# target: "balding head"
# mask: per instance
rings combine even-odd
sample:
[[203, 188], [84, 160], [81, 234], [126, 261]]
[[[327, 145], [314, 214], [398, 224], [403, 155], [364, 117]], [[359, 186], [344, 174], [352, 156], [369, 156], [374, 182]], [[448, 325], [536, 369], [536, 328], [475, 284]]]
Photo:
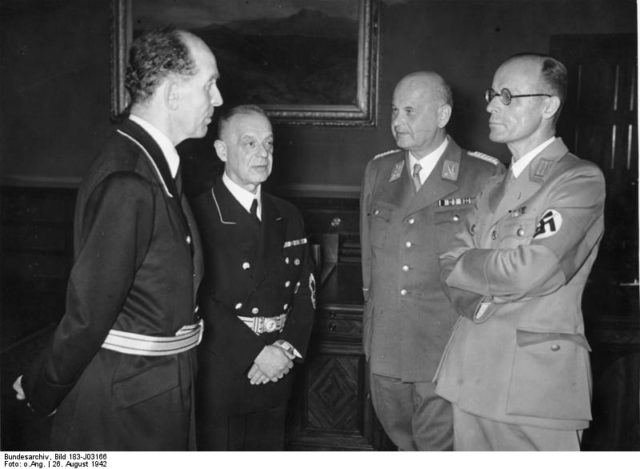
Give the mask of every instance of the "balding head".
[[439, 74], [431, 71], [418, 71], [405, 76], [400, 80], [396, 86], [396, 90], [403, 88], [419, 90], [428, 95], [432, 99], [439, 99], [442, 104], [447, 104], [453, 107], [453, 102], [451, 88]]
[[452, 107], [452, 96], [450, 88], [443, 78], [437, 73], [429, 71], [418, 71], [410, 74], [402, 78], [395, 87], [393, 98], [392, 113], [392, 131], [397, 144], [401, 148], [411, 151], [418, 159], [434, 150], [442, 143], [446, 136], [445, 128], [450, 118]]
[[558, 97], [560, 104], [553, 120], [557, 121], [566, 98], [568, 82], [568, 72], [564, 64], [551, 56], [535, 53], [522, 53], [509, 57], [500, 67], [516, 64], [529, 69], [534, 76], [538, 77], [538, 87], [541, 91], [552, 95]]

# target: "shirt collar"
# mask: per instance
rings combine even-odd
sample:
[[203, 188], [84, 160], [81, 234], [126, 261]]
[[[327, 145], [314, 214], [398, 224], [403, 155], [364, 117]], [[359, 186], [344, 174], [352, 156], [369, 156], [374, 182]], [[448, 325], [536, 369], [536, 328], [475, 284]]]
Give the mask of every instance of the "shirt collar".
[[254, 199], [258, 200], [257, 216], [261, 221], [261, 185], [258, 185], [256, 193], [255, 195], [230, 179], [225, 170], [222, 177], [222, 181], [237, 201], [249, 212]]
[[175, 178], [179, 167], [180, 161], [179, 156], [175, 147], [166, 135], [165, 135], [154, 126], [142, 118], [133, 114], [132, 113], [129, 117], [132, 121], [139, 125], [150, 135], [160, 148], [168, 164], [172, 177]]
[[556, 137], [555, 136], [550, 138], [530, 151], [528, 152], [516, 161], [512, 161], [510, 170], [511, 170], [515, 178], [517, 178], [531, 162], [538, 155], [554, 141]]
[[449, 140], [447, 136], [439, 147], [430, 153], [419, 159], [415, 157], [413, 153], [409, 152], [410, 173], [412, 173], [414, 165], [419, 162], [421, 166], [420, 175], [420, 179], [423, 184], [430, 174], [440, 158], [445, 151]]

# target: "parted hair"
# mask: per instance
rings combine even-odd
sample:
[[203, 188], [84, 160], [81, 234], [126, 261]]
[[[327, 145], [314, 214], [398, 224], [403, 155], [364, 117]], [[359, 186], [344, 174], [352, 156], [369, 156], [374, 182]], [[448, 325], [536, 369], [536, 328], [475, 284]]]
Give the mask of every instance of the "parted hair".
[[194, 76], [197, 72], [197, 67], [181, 34], [182, 32], [171, 26], [149, 31], [143, 34], [134, 40], [129, 53], [129, 58], [125, 81], [125, 86], [130, 95], [132, 103], [138, 103], [143, 102], [152, 95], [162, 80], [172, 74], [184, 76]]

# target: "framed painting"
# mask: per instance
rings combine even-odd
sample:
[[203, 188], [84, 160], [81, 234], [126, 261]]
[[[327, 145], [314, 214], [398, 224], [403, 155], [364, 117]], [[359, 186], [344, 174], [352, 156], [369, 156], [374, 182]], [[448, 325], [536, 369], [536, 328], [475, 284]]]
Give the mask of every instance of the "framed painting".
[[226, 106], [249, 103], [260, 105], [274, 121], [296, 124], [327, 125], [375, 125], [377, 116], [378, 17], [380, 0], [112, 0], [113, 21], [112, 38], [112, 115], [115, 119], [127, 110], [129, 99], [124, 84], [128, 50], [132, 40], [144, 30], [170, 24], [195, 33], [208, 44], [216, 57], [221, 75], [219, 86]]

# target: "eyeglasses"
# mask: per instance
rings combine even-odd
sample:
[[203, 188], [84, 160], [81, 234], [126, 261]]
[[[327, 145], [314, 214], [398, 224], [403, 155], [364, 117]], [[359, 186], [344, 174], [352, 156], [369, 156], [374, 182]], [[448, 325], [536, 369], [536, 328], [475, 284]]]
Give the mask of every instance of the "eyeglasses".
[[500, 97], [501, 102], [506, 106], [508, 106], [513, 98], [531, 97], [542, 96], [550, 97], [553, 95], [540, 93], [536, 94], [528, 94], [512, 95], [510, 89], [504, 88], [499, 92], [494, 91], [491, 87], [485, 91], [485, 99], [488, 105], [495, 97]]

